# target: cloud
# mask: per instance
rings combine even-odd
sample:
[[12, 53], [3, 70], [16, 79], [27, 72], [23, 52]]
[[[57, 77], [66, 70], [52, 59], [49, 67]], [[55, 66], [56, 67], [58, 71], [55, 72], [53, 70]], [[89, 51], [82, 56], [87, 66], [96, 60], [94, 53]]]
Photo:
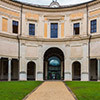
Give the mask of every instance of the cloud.
[[[33, 4], [45, 5], [49, 5], [52, 1], [53, 0], [18, 0], [16, 1], [27, 2]], [[90, 0], [57, 0], [60, 4], [61, 5], [68, 5], [81, 3], [89, 1], [92, 1]]]

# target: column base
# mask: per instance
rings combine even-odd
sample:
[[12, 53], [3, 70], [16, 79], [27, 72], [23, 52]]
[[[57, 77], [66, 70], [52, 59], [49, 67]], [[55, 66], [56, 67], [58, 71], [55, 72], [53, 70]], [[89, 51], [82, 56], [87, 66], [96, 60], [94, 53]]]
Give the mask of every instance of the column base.
[[26, 72], [20, 72], [19, 75], [19, 81], [27, 81], [27, 77]]
[[37, 79], [35, 80], [39, 81], [43, 81], [43, 73], [41, 72], [37, 72]]
[[87, 72], [83, 72], [81, 75], [81, 81], [89, 81], [89, 74]]
[[71, 73], [69, 72], [65, 72], [65, 76], [64, 81], [72, 81]]

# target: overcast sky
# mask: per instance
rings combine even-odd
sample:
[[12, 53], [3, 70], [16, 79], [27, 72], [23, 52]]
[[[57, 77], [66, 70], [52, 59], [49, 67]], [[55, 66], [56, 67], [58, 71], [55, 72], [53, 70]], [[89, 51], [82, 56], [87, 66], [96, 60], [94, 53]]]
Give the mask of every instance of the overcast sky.
[[[81, 3], [89, 1], [92, 1], [90, 0], [57, 0], [60, 4], [61, 5], [68, 5]], [[34, 4], [44, 5], [48, 5], [53, 1], [51, 0], [17, 0], [19, 1], [26, 2]]]

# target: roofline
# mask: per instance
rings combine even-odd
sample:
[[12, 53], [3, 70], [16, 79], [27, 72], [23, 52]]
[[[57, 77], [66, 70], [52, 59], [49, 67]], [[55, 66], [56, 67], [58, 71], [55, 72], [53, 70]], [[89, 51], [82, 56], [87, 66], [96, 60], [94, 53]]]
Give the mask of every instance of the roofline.
[[[8, 0], [22, 5], [24, 5], [38, 8], [47, 9], [59, 9], [68, 8], [75, 7], [87, 4], [91, 3], [95, 1], [96, 1], [98, 0], [93, 0], [86, 2], [73, 5], [64, 5], [54, 8], [53, 8], [48, 5], [43, 5], [45, 6], [39, 5], [37, 5], [23, 2], [15, 0]], [[48, 6], [48, 7], [47, 8], [47, 6]]]

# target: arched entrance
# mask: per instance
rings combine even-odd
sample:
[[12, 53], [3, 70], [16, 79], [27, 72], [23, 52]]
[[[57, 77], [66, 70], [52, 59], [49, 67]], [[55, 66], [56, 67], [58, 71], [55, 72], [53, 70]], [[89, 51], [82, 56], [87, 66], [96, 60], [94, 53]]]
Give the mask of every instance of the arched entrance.
[[44, 55], [44, 80], [64, 80], [64, 55], [62, 51], [63, 50], [61, 50], [58, 48], [51, 48], [47, 50]]
[[75, 80], [81, 80], [81, 66], [80, 62], [77, 61], [73, 63], [72, 66], [72, 79]]
[[27, 80], [35, 80], [35, 78], [36, 66], [34, 62], [29, 62], [27, 65]]

